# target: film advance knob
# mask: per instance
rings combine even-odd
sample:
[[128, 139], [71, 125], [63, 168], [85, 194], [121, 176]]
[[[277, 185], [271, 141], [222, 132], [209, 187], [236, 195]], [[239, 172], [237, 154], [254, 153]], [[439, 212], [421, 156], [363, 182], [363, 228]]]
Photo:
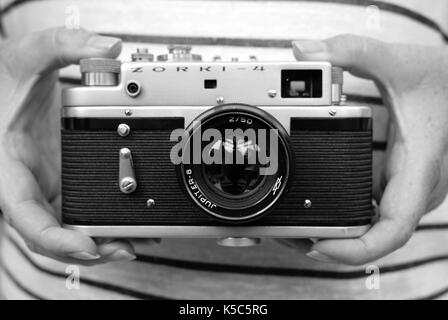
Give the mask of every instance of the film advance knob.
[[80, 62], [80, 67], [82, 75], [82, 84], [88, 86], [113, 86], [118, 85], [119, 81], [119, 77], [121, 70], [121, 62], [117, 60], [113, 59], [101, 58], [90, 58], [86, 59], [82, 59]]

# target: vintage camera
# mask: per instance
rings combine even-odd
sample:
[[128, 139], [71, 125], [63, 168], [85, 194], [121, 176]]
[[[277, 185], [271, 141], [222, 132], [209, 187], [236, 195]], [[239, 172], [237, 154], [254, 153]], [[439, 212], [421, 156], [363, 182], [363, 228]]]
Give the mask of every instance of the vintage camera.
[[[362, 106], [345, 106], [342, 91], [343, 71], [327, 62], [262, 63], [251, 57], [248, 62], [201, 61], [201, 57], [191, 53], [191, 48], [183, 46], [170, 46], [169, 53], [156, 58], [143, 49], [132, 54], [132, 62], [124, 63], [110, 59], [86, 59], [81, 61], [82, 86], [66, 89], [63, 94], [62, 127], [62, 208], [64, 226], [96, 237], [199, 238], [218, 238], [221, 245], [246, 246], [258, 243], [261, 238], [352, 238], [361, 236], [369, 229], [374, 212], [372, 201], [372, 110]], [[202, 156], [212, 156], [217, 160], [242, 158], [242, 162], [204, 162]], [[211, 141], [210, 132], [224, 135]], [[258, 133], [255, 138], [245, 133], [249, 131]], [[234, 133], [229, 139], [226, 131]], [[190, 161], [196, 157], [201, 161]]]

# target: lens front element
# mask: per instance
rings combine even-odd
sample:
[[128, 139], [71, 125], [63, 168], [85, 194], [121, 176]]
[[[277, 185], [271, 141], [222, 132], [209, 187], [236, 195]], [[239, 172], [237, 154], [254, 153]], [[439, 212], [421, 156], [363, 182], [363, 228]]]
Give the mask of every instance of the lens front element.
[[270, 211], [285, 193], [293, 168], [292, 153], [289, 146], [288, 135], [280, 123], [267, 113], [255, 106], [239, 105], [227, 105], [216, 107], [199, 116], [187, 130], [189, 134], [189, 139], [183, 151], [182, 163], [179, 168], [183, 186], [193, 201], [205, 212], [222, 221], [243, 223], [260, 217]]

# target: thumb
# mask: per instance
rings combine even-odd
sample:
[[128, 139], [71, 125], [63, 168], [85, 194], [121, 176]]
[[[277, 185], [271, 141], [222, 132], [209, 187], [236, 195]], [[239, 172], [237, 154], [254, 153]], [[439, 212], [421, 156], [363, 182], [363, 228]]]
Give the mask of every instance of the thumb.
[[393, 65], [395, 59], [393, 54], [393, 50], [390, 49], [392, 45], [370, 38], [350, 35], [337, 36], [323, 41], [317, 41], [305, 40], [293, 42], [293, 52], [296, 59], [300, 61], [328, 61], [335, 65], [343, 68], [360, 77], [378, 80], [386, 80], [393, 75], [391, 65]]
[[9, 39], [0, 45], [0, 56], [1, 62], [5, 64], [11, 75], [19, 77], [24, 77], [60, 68], [77, 63], [83, 58], [96, 57], [114, 58], [118, 56], [121, 51], [121, 40], [118, 38], [101, 36], [87, 31], [83, 29], [73, 30], [60, 27], [30, 34], [18, 39]]
[[389, 181], [380, 204], [380, 219], [365, 235], [358, 239], [326, 240], [319, 242], [313, 246], [312, 251], [307, 255], [311, 258], [323, 262], [339, 262], [349, 265], [362, 265], [376, 260], [391, 253], [405, 245], [411, 237], [423, 215], [428, 211], [430, 198], [439, 180], [440, 174], [439, 164], [428, 157], [414, 156], [406, 158]]

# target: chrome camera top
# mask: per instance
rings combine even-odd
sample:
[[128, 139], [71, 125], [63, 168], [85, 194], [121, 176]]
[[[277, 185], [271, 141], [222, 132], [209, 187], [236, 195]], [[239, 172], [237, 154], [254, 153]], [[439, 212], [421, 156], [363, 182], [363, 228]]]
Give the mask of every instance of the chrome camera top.
[[372, 196], [372, 114], [370, 108], [359, 106], [344, 106], [343, 71], [327, 62], [258, 62], [253, 56], [246, 62], [225, 62], [218, 58], [206, 63], [187, 46], [170, 46], [168, 53], [155, 57], [146, 50], [140, 49], [132, 55], [132, 62], [124, 63], [111, 59], [86, 59], [81, 61], [82, 86], [66, 89], [63, 94], [62, 131], [62, 174], [63, 218], [65, 226], [98, 237], [134, 237], [218, 238], [221, 245], [240, 246], [255, 244], [262, 238], [344, 238], [359, 237], [367, 231], [373, 217]]

